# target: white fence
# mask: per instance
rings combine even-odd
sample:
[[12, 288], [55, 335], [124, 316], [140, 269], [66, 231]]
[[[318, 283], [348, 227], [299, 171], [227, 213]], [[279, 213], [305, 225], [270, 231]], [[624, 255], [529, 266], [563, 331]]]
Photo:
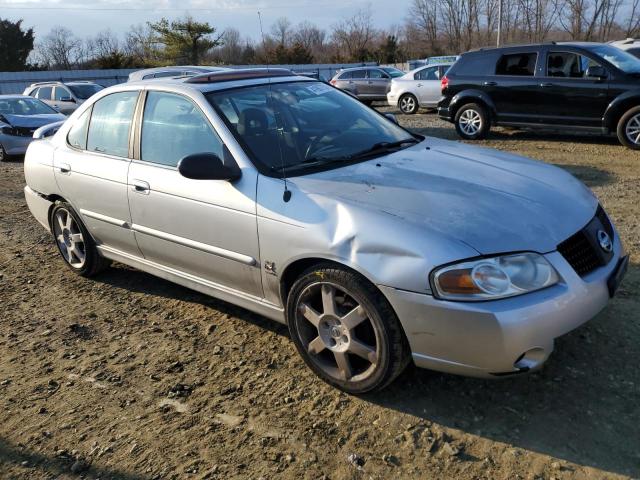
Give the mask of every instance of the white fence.
[[[0, 72], [0, 94], [9, 94], [22, 93], [26, 87], [36, 82], [57, 81], [65, 82], [83, 80], [90, 80], [105, 86], [126, 82], [130, 73], [140, 69], [113, 69], [109, 70], [78, 70], [44, 71], [4, 72]], [[288, 68], [296, 72], [312, 73], [316, 74], [322, 79], [331, 79], [338, 69], [368, 65], [375, 65], [375, 63], [355, 63], [353, 64], [311, 64], [289, 65], [271, 65], [271, 67], [279, 67]], [[237, 66], [228, 66], [234, 68], [245, 68], [264, 67], [267, 65], [245, 65]]]

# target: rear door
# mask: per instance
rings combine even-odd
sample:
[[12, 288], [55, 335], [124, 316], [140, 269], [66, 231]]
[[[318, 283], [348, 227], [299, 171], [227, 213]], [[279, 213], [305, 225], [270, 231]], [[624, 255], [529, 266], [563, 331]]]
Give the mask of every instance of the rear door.
[[70, 92], [66, 87], [60, 86], [55, 86], [53, 93], [53, 99], [52, 106], [62, 113], [66, 115], [70, 115], [78, 107]]
[[147, 260], [214, 284], [262, 298], [262, 292], [255, 202], [257, 175], [256, 171], [245, 171], [240, 179], [234, 182], [222, 180], [196, 180], [183, 177], [177, 169], [178, 162], [187, 155], [198, 153], [213, 153], [226, 161], [233, 160], [203, 110], [191, 99], [180, 94], [153, 90], [147, 93], [141, 125], [138, 133], [139, 151], [131, 165], [128, 178], [129, 188], [128, 195], [132, 218], [132, 228], [135, 232], [139, 247]]
[[539, 107], [540, 121], [544, 123], [593, 127], [602, 127], [602, 119], [610, 100], [609, 95], [609, 85], [607, 79], [589, 78], [585, 74], [589, 66], [602, 66], [596, 59], [589, 56], [584, 52], [558, 46], [546, 50], [544, 63], [539, 81], [540, 98]]
[[440, 71], [440, 67], [436, 66], [433, 66], [422, 69], [414, 75], [415, 80], [413, 82], [415, 93], [418, 98], [420, 105], [427, 106], [435, 106], [441, 97]]
[[535, 47], [519, 49], [507, 49], [498, 57], [494, 74], [491, 78], [486, 78], [482, 83], [482, 88], [490, 97], [496, 106], [498, 121], [518, 123], [537, 123], [537, 117], [539, 94], [538, 78], [536, 76], [536, 71], [540, 58], [539, 49]]
[[67, 146], [56, 150], [54, 154], [54, 167], [55, 177], [63, 195], [80, 215], [98, 245], [103, 245], [131, 255], [140, 256], [133, 233], [130, 228], [131, 220], [127, 195], [127, 176], [130, 160], [130, 134], [134, 111], [139, 95], [138, 90], [113, 93], [103, 97], [76, 119], [67, 136]]
[[41, 100], [51, 107], [55, 108], [52, 100], [53, 88], [52, 86], [44, 86], [39, 88], [35, 95], [35, 97]]

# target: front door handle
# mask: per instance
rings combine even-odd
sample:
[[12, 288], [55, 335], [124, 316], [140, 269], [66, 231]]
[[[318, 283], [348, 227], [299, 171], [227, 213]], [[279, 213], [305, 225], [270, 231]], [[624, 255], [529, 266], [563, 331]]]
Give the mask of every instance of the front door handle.
[[420, 82], [419, 84], [418, 82], [417, 87], [422, 87], [423, 86]]
[[134, 179], [131, 184], [132, 186], [132, 190], [137, 193], [144, 194], [149, 194], [150, 186], [148, 182], [142, 180]]
[[543, 88], [546, 88], [551, 87], [554, 85], [551, 83], [540, 83], [539, 86]]
[[483, 85], [486, 86], [496, 86], [497, 84], [497, 82], [493, 81], [487, 81], [483, 82]]
[[369, 85], [373, 84], [373, 81], [368, 81], [368, 84], [371, 84]]
[[67, 174], [71, 172], [71, 166], [67, 163], [58, 163], [57, 166], [61, 173], [63, 173]]

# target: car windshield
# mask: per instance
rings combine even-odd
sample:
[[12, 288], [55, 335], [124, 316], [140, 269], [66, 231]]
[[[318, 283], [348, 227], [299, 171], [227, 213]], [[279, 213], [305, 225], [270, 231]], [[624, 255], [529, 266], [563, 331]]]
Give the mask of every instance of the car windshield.
[[105, 88], [100, 85], [94, 84], [81, 84], [76, 85], [67, 85], [78, 99], [86, 100], [94, 94]]
[[402, 76], [406, 73], [398, 69], [389, 67], [386, 67], [382, 69], [389, 74], [392, 78], [397, 78]]
[[246, 87], [209, 93], [207, 98], [258, 165], [278, 176], [283, 170], [288, 174], [315, 168], [323, 168], [370, 158], [403, 148], [419, 141], [410, 133], [349, 95], [321, 82], [299, 81]]
[[631, 54], [616, 47], [608, 45], [598, 45], [594, 46], [590, 46], [589, 50], [595, 53], [612, 64], [619, 69], [628, 74], [640, 74], [640, 59]]
[[0, 98], [0, 115], [6, 114], [11, 115], [24, 115], [53, 114], [57, 114], [58, 112], [41, 101], [33, 98], [14, 98], [4, 99]]

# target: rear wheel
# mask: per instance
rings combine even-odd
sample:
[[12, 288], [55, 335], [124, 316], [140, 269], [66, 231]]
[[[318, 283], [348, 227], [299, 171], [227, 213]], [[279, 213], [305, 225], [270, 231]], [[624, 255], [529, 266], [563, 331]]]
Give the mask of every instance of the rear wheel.
[[617, 128], [617, 135], [620, 143], [629, 148], [634, 149], [640, 149], [640, 106], [637, 106], [626, 112], [619, 120]]
[[55, 242], [62, 257], [69, 268], [81, 276], [90, 277], [105, 269], [111, 263], [100, 255], [92, 238], [87, 231], [78, 215], [68, 203], [57, 201], [51, 213], [51, 229]]
[[8, 161], [8, 157], [4, 148], [2, 144], [0, 144], [0, 162]]
[[469, 140], [476, 140], [486, 138], [490, 128], [490, 119], [485, 107], [475, 103], [471, 103], [462, 106], [457, 112], [455, 118], [455, 128], [460, 137]]
[[413, 114], [417, 113], [419, 106], [417, 99], [414, 95], [410, 94], [405, 94], [400, 97], [398, 104], [399, 108], [403, 114]]
[[348, 393], [357, 394], [383, 388], [395, 379], [407, 365], [410, 358], [408, 345], [398, 320], [391, 307], [378, 290], [364, 278], [353, 272], [334, 265], [320, 265], [305, 272], [294, 284], [289, 294], [287, 304], [287, 318], [291, 336], [298, 350], [310, 368], [326, 382]]

